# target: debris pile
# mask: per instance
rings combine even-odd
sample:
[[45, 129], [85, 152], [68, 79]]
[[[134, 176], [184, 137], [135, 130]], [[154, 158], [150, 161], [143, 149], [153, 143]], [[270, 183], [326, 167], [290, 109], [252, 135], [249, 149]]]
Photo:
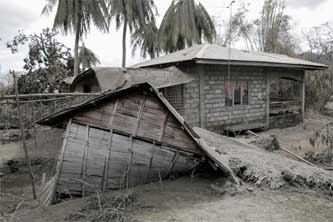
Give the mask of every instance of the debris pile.
[[257, 146], [266, 149], [264, 150], [272, 151], [280, 149], [280, 145], [278, 140], [276, 136], [274, 135], [258, 135], [260, 136], [256, 136], [255, 141], [252, 141], [251, 143]]
[[333, 153], [329, 149], [325, 149], [324, 151], [316, 153], [312, 151], [306, 152], [304, 158], [312, 163], [313, 163], [317, 165], [325, 166], [329, 166], [333, 164]]
[[83, 221], [81, 220], [87, 221], [98, 222], [127, 221], [131, 221], [130, 209], [142, 207], [144, 205], [138, 201], [134, 193], [122, 193], [113, 196], [103, 195], [97, 195], [92, 197], [88, 199], [87, 204], [82, 207], [78, 212], [71, 213], [65, 220], [72, 221]]
[[262, 149], [249, 144], [242, 143], [237, 140], [216, 134], [200, 128], [194, 128], [195, 132], [199, 134], [208, 144], [218, 150], [220, 154], [229, 161], [229, 166], [237, 176], [241, 178], [245, 182], [253, 184], [259, 187], [267, 187], [272, 189], [276, 189], [292, 187], [299, 187], [315, 189], [333, 195], [333, 179], [330, 172], [320, 168], [310, 166], [302, 162], [287, 158], [279, 153], [274, 153], [262, 152]]
[[[11, 142], [15, 142], [21, 140], [21, 136], [19, 132], [16, 130], [10, 130], [12, 131], [7, 131], [0, 136], [0, 143], [3, 144], [7, 144]], [[23, 138], [28, 139], [32, 136], [31, 135], [30, 133], [27, 129], [24, 134], [25, 137]]]

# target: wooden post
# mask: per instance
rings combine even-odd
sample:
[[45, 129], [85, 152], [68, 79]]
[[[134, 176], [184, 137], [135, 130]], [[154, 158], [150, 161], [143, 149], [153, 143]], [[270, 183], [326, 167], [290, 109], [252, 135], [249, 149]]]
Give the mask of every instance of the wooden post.
[[30, 159], [29, 157], [27, 148], [25, 140], [24, 130], [24, 126], [22, 113], [20, 108], [20, 104], [18, 95], [19, 95], [17, 83], [16, 76], [14, 71], [10, 72], [13, 74], [14, 83], [16, 98], [17, 111], [18, 113], [19, 123], [21, 134], [21, 138], [25, 156], [26, 161], [29, 169], [29, 173], [31, 181], [33, 197], [35, 199], [37, 199], [35, 184], [33, 171], [31, 165]]
[[37, 133], [36, 122], [35, 124], [36, 120], [36, 116], [34, 104], [35, 106], [34, 102], [32, 105], [33, 119], [34, 136], [35, 150], [35, 154], [37, 158], [38, 148], [37, 137]]
[[270, 119], [270, 81], [271, 83], [269, 75], [266, 71], [265, 75], [266, 77], [266, 128], [269, 129]]
[[[88, 156], [89, 144], [89, 138], [90, 128], [88, 124], [86, 127], [86, 135], [85, 142], [84, 153], [82, 161], [82, 170], [81, 179], [86, 182], [86, 172]], [[86, 192], [85, 185], [86, 184], [82, 183], [82, 197], [85, 197]]]
[[302, 122], [304, 122], [305, 108], [305, 70], [302, 74], [301, 89], [301, 95], [302, 103], [301, 108]]

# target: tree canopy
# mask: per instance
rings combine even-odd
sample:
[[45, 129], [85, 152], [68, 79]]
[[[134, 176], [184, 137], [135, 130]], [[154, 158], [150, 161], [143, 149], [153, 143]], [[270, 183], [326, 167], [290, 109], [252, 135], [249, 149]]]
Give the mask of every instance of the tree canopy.
[[74, 56], [74, 75], [78, 75], [79, 69], [79, 42], [83, 35], [88, 33], [91, 28], [91, 24], [95, 25], [98, 29], [104, 31], [108, 31], [108, 24], [107, 20], [108, 10], [108, 6], [105, 0], [47, 0], [47, 3], [42, 12], [44, 14], [50, 14], [51, 11], [53, 11], [55, 6], [57, 6], [56, 13], [54, 20], [53, 28], [61, 31], [66, 34], [71, 33], [75, 33]]
[[159, 37], [160, 45], [161, 49], [167, 53], [173, 52], [177, 50], [180, 50], [188, 46], [192, 46], [194, 43], [199, 44], [201, 43], [204, 38], [207, 42], [212, 43], [216, 36], [216, 32], [214, 24], [211, 18], [208, 13], [204, 7], [201, 3], [196, 3], [195, 0], [173, 0], [166, 13], [164, 17], [160, 26], [158, 39]]
[[155, 23], [155, 14], [157, 14], [157, 9], [153, 0], [132, 0], [128, 1], [124, 0], [109, 0], [110, 4], [110, 19], [114, 19], [116, 24], [116, 28], [119, 29], [122, 25], [123, 29], [122, 50], [122, 67], [124, 68], [126, 65], [126, 44], [127, 28], [129, 28], [130, 32], [137, 32], [137, 30], [144, 30], [147, 23]]
[[7, 46], [11, 51], [13, 53], [18, 53], [20, 45], [28, 44], [28, 54], [26, 58], [24, 58], [24, 68], [27, 72], [27, 75], [22, 75], [18, 80], [20, 93], [53, 92], [59, 88], [58, 82], [68, 76], [73, 75], [73, 58], [70, 49], [62, 43], [56, 40], [56, 37], [58, 33], [47, 28], [48, 29], [43, 29], [42, 33], [38, 34], [32, 34], [28, 35], [21, 32], [11, 41], [7, 42]]

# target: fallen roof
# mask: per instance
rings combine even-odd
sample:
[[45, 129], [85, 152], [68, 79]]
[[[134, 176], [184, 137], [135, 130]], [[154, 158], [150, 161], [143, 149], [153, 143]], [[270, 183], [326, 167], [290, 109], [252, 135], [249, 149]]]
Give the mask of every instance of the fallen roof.
[[165, 69], [148, 69], [132, 68], [124, 69], [120, 68], [104, 67], [92, 68], [80, 74], [74, 79], [73, 78], [72, 87], [78, 82], [82, 79], [89, 76], [95, 76], [97, 80], [102, 91], [113, 90], [130, 87], [131, 85], [143, 83], [148, 82], [152, 85], [157, 88], [163, 88], [176, 85], [183, 84], [187, 83], [193, 80], [192, 76], [183, 72], [177, 68], [173, 66]]
[[291, 57], [286, 55], [270, 53], [257, 52], [253, 52], [242, 50], [231, 49], [224, 47], [214, 44], [205, 44], [201, 45], [198, 45], [163, 56], [131, 66], [134, 68], [139, 68], [156, 66], [164, 64], [171, 64], [188, 61], [193, 61], [197, 63], [210, 64], [217, 64], [228, 65], [230, 60], [230, 65], [258, 66], [277, 67], [290, 68], [294, 68], [308, 70], [326, 69], [329, 68], [325, 65]]

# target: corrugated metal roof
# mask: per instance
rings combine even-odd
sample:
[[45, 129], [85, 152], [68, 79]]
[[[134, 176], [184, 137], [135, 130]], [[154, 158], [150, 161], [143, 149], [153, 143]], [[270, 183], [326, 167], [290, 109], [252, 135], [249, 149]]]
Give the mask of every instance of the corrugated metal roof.
[[91, 71], [93, 71], [99, 84], [102, 91], [113, 90], [130, 87], [131, 85], [143, 83], [148, 82], [152, 85], [157, 88], [162, 88], [182, 84], [187, 83], [195, 79], [190, 75], [181, 71], [177, 68], [173, 66], [165, 69], [149, 69], [131, 68], [125, 69], [119, 68], [105, 67], [93, 68], [79, 75], [74, 79], [72, 87], [82, 79], [91, 74]]
[[230, 56], [229, 53], [229, 48], [224, 47], [214, 44], [205, 44], [201, 45], [198, 45], [182, 50], [154, 59], [137, 64], [131, 67], [135, 68], [139, 68], [155, 66], [165, 64], [169, 64], [186, 61], [190, 61], [192, 60], [198, 63], [219, 64], [228, 64], [230, 59], [231, 65], [244, 65], [267, 66], [281, 67], [292, 68], [298, 68], [307, 70], [316, 69], [326, 69], [328, 66], [321, 64], [312, 62], [280, 54], [257, 52], [253, 52], [242, 50], [230, 49]]

